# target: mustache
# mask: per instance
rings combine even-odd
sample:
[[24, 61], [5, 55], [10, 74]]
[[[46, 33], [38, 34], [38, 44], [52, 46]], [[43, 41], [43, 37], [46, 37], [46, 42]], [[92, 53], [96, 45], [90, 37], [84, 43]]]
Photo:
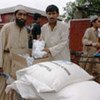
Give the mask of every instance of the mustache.
[[50, 18], [50, 20], [53, 20], [55, 18]]
[[23, 19], [19, 19], [19, 21], [25, 22], [25, 20]]

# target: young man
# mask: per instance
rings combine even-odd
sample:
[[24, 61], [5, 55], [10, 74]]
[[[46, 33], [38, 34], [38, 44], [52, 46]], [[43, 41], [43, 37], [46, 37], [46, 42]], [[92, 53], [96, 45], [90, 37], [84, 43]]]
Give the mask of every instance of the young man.
[[49, 5], [46, 9], [47, 19], [48, 17], [48, 23], [44, 25], [43, 26], [41, 30], [41, 38], [45, 41], [46, 45], [46, 48], [45, 46], [44, 51], [46, 51], [50, 56], [50, 60], [66, 60], [70, 61], [70, 57], [69, 44], [69, 30], [67, 25], [66, 24], [66, 23], [59, 21], [57, 19], [59, 15], [59, 9], [54, 5]]
[[[3, 70], [4, 72], [10, 74], [11, 76], [11, 67], [12, 57], [12, 53], [18, 53], [25, 52], [28, 48], [28, 42], [27, 31], [25, 27], [26, 17], [27, 19], [27, 13], [25, 8], [21, 6], [17, 6], [15, 9], [15, 20], [14, 22], [10, 22], [4, 25], [2, 29], [1, 28], [0, 37], [0, 66]], [[2, 77], [0, 77], [0, 100], [8, 100], [8, 98], [6, 94], [5, 93], [6, 82], [4, 78]]]

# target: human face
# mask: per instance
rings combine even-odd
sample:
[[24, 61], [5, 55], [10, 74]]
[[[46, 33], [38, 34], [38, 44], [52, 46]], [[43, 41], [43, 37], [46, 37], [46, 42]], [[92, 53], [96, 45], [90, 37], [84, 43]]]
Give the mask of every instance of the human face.
[[19, 10], [16, 14], [16, 23], [21, 29], [24, 25], [25, 26], [26, 19], [27, 17], [27, 13], [23, 10]]
[[51, 12], [47, 12], [47, 14], [46, 12], [49, 23], [55, 23], [57, 21], [57, 17], [60, 15], [55, 11]]

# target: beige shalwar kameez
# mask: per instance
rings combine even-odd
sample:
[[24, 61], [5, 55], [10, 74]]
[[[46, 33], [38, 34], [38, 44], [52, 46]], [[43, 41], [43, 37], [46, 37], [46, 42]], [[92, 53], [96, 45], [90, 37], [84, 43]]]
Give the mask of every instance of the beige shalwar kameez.
[[[21, 29], [17, 26], [15, 22], [9, 22], [11, 23], [7, 23], [6, 26], [5, 24], [1, 30], [0, 35], [0, 67], [2, 67], [5, 73], [11, 74], [11, 69], [12, 53], [18, 53], [25, 52], [28, 48], [28, 42], [27, 31], [25, 27]], [[0, 77], [0, 100], [8, 100], [8, 98], [6, 94], [5, 95], [5, 91], [6, 83], [4, 78]], [[14, 98], [13, 100], [15, 100]]]
[[46, 48], [50, 48], [49, 49], [51, 53], [50, 61], [51, 60], [66, 60], [70, 61], [70, 57], [69, 44], [69, 30], [67, 24], [63, 22], [57, 21], [57, 23], [53, 30], [52, 31], [48, 23], [43, 26], [41, 30], [42, 31], [41, 36], [42, 39], [43, 37], [43, 41], [44, 40], [46, 44]]
[[[85, 46], [92, 43], [93, 45], [93, 43], [97, 43], [98, 41], [98, 32], [95, 28], [91, 27], [92, 28], [88, 28], [85, 33], [82, 39], [83, 46], [83, 50], [84, 56], [87, 58], [81, 58], [81, 62], [82, 60], [86, 62], [88, 61], [92, 61], [90, 62], [95, 61], [100, 62], [100, 59], [97, 58], [97, 59], [92, 58], [88, 58], [88, 57], [93, 56], [95, 56], [93, 55], [97, 52], [97, 48], [93, 46]], [[99, 64], [95, 63], [80, 63], [80, 66], [85, 67], [85, 70], [91, 74], [95, 71], [99, 73], [100, 73], [100, 64], [98, 63]]]

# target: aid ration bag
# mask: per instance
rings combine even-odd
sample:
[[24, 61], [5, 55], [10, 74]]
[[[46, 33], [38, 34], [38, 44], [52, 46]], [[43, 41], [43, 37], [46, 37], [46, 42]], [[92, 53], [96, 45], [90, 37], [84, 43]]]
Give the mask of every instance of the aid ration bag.
[[60, 90], [68, 85], [72, 84], [73, 83], [84, 81], [88, 80], [93, 79], [93, 76], [90, 75], [84, 70], [79, 66], [71, 62], [65, 61], [52, 61], [50, 62], [45, 62], [39, 63], [29, 67], [30, 68], [27, 68], [17, 71], [17, 79], [19, 79], [23, 77], [24, 76], [27, 80], [29, 82], [34, 86], [38, 93], [39, 92], [56, 92], [60, 91]]

